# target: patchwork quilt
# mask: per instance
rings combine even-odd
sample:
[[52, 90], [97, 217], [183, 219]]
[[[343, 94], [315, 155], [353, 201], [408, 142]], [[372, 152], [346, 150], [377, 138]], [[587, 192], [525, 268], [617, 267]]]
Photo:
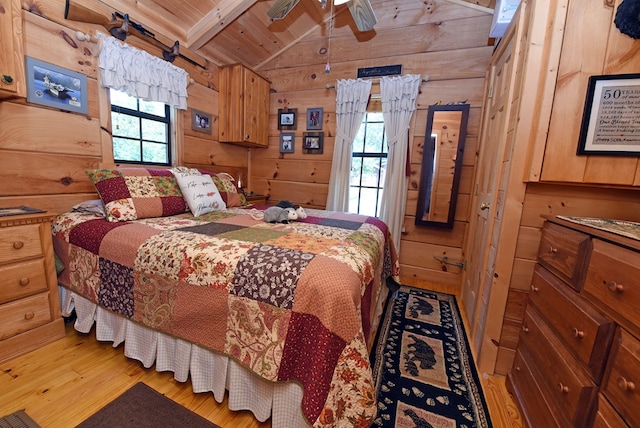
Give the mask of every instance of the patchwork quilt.
[[190, 213], [114, 223], [93, 214], [72, 212], [57, 216], [52, 225], [56, 253], [66, 267], [58, 278], [62, 285], [119, 315], [231, 357], [266, 380], [275, 382], [296, 381], [304, 387], [302, 411], [310, 423], [316, 426], [369, 426], [376, 414], [376, 404], [367, 344], [376, 300], [388, 276], [399, 276], [398, 260], [386, 225], [376, 218], [344, 213], [310, 210], [306, 219], [286, 224], [271, 224], [258, 219], [261, 209], [231, 208], [194, 217]]

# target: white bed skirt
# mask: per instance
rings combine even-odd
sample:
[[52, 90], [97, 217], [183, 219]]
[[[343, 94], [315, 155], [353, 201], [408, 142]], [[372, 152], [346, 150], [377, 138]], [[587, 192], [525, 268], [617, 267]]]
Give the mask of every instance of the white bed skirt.
[[62, 311], [64, 316], [69, 316], [75, 307], [77, 318], [73, 327], [79, 332], [89, 333], [95, 322], [97, 341], [112, 341], [115, 348], [124, 342], [124, 352], [127, 357], [141, 361], [145, 368], [149, 368], [155, 364], [156, 371], [173, 371], [175, 380], [185, 383], [191, 375], [192, 388], [195, 393], [212, 392], [216, 401], [220, 403], [224, 400], [225, 389], [229, 391], [228, 401], [230, 410], [250, 410], [258, 421], [264, 422], [271, 416], [273, 428], [286, 427], [305, 427], [309, 426], [301, 411], [303, 388], [294, 382], [274, 383], [263, 380], [232, 359], [178, 338], [164, 334], [107, 311], [79, 295], [63, 287], [59, 287]]

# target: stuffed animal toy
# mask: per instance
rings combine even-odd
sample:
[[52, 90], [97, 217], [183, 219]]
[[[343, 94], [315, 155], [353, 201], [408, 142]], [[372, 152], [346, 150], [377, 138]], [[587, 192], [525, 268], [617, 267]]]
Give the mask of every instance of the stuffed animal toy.
[[276, 205], [277, 207], [286, 208], [293, 208], [296, 212], [298, 216], [297, 219], [303, 219], [307, 218], [307, 214], [302, 206], [293, 203], [287, 200], [280, 200]]
[[623, 33], [634, 39], [640, 39], [640, 1], [636, 0], [624, 0], [619, 6], [615, 16], [614, 22], [617, 28]]
[[264, 212], [263, 221], [271, 223], [280, 223], [287, 224], [291, 221], [295, 220], [299, 217], [296, 212], [293, 208], [284, 208], [276, 206], [268, 207]]

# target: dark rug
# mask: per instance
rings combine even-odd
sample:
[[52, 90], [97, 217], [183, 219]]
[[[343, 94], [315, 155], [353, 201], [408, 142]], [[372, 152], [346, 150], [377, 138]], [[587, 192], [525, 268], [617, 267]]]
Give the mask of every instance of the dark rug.
[[127, 427], [143, 428], [174, 427], [200, 427], [204, 428], [219, 427], [156, 391], [142, 382], [139, 382], [121, 395], [84, 421], [78, 427], [86, 428], [93, 427], [108, 427], [112, 428]]
[[491, 428], [492, 425], [460, 315], [455, 296], [403, 286], [389, 297], [371, 358], [378, 399], [378, 413], [373, 426], [407, 428], [411, 427], [428, 428]]

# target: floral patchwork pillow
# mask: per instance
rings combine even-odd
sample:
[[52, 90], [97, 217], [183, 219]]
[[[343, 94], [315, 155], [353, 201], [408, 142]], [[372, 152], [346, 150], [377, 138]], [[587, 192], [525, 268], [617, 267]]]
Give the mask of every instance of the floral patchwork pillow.
[[86, 170], [87, 175], [93, 183], [104, 204], [107, 220], [111, 222], [127, 221], [144, 218], [169, 216], [186, 212], [188, 208], [174, 175], [168, 170], [161, 170], [142, 168], [117, 168], [115, 169], [102, 169]]
[[244, 206], [248, 204], [245, 195], [239, 192], [234, 178], [227, 173], [214, 173], [204, 172], [211, 175], [222, 198], [225, 202], [227, 207], [231, 207]]

